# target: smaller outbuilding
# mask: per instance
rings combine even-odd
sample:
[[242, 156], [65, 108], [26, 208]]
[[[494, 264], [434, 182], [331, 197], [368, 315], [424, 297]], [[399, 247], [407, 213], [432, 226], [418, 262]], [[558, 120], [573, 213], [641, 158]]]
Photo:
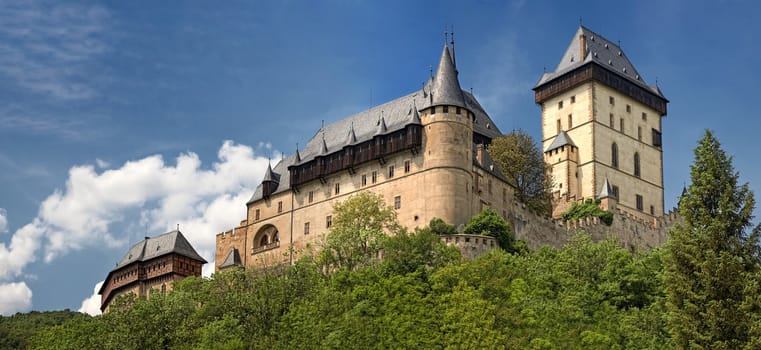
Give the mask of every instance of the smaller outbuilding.
[[108, 275], [99, 292], [101, 296], [101, 312], [108, 312], [109, 305], [117, 296], [132, 293], [139, 297], [150, 298], [150, 293], [158, 291], [163, 293], [172, 288], [174, 282], [189, 276], [200, 276], [203, 264], [208, 263], [196, 251], [179, 230], [175, 230], [152, 238], [148, 237], [131, 247], [122, 259]]

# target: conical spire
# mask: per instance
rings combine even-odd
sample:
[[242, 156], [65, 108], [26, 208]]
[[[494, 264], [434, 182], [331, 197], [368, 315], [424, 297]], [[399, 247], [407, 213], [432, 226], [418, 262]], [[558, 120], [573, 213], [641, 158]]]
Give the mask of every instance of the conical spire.
[[376, 132], [376, 136], [377, 135], [385, 134], [387, 131], [388, 130], [385, 122], [385, 118], [382, 116], [381, 116], [378, 122], [378, 127]]
[[422, 124], [418, 109], [417, 109], [416, 105], [413, 99], [412, 114], [412, 120], [410, 124], [421, 125], [423, 125]]
[[601, 191], [598, 197], [600, 199], [612, 197], [614, 197], [613, 191], [609, 181], [607, 177], [605, 177], [603, 185]]
[[431, 89], [432, 97], [431, 106], [444, 105], [450, 105], [466, 107], [460, 85], [457, 76], [457, 72], [450, 54], [449, 48], [445, 45], [443, 49], [436, 75], [433, 79]]
[[321, 147], [319, 155], [326, 155], [328, 152], [327, 144], [326, 144], [324, 132], [323, 130], [322, 138]]
[[299, 152], [298, 143], [296, 144], [295, 157], [295, 164], [297, 164], [301, 162], [301, 157]]
[[355, 135], [354, 125], [352, 121], [350, 129], [347, 136], [347, 141], [346, 139], [345, 145], [352, 145], [356, 143], [357, 142], [356, 133]]
[[271, 181], [273, 182], [277, 182], [278, 180], [276, 176], [275, 176], [270, 163], [269, 165], [268, 163], [268, 167], [265, 173], [264, 177], [263, 182]]

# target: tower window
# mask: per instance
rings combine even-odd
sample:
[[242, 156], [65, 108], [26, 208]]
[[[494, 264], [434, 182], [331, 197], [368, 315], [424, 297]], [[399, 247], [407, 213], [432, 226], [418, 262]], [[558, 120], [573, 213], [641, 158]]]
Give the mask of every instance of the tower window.
[[654, 215], [654, 207], [652, 204], [650, 207], [650, 214], [653, 215]]
[[373, 171], [371, 174], [371, 181], [374, 185], [377, 181], [377, 171]]
[[388, 178], [393, 178], [394, 176], [394, 172], [395, 168], [394, 165], [392, 165], [388, 167]]
[[563, 107], [563, 102], [562, 100], [558, 102], [558, 109], [562, 109]]
[[613, 185], [611, 189], [612, 189], [613, 194], [614, 198], [619, 198], [619, 187], [614, 185]]
[[404, 163], [404, 170], [405, 174], [410, 172], [411, 164], [409, 160], [405, 160]]
[[636, 206], [637, 210], [643, 211], [643, 199], [642, 195], [638, 194], [636, 196]]
[[367, 177], [364, 173], [361, 177], [361, 186], [366, 186], [367, 182]]
[[557, 128], [557, 133], [559, 134], [562, 129], [561, 122], [559, 118], [557, 121], [556, 130]]
[[490, 178], [487, 183], [487, 190], [489, 194], [492, 194], [492, 181]]
[[618, 168], [618, 148], [616, 143], [613, 143], [611, 147], [611, 166], [615, 168]]
[[278, 213], [281, 213], [283, 209], [282, 201], [279, 201], [278, 204]]
[[631, 106], [627, 104], [626, 107], [626, 111], [627, 113], [631, 113]]
[[642, 120], [646, 121], [647, 119], [647, 113], [643, 112], [642, 115]]
[[652, 138], [653, 146], [657, 147], [661, 147], [662, 145], [662, 137], [661, 132], [655, 129], [652, 129]]
[[638, 126], [638, 140], [641, 141], [642, 139], [642, 130], [641, 126]]
[[575, 96], [576, 95], [570, 97], [570, 103], [573, 103], [571, 104], [575, 103]]
[[456, 107], [456, 114], [459, 115], [461, 114], [461, 107]]
[[573, 126], [573, 123], [572, 114], [569, 114], [568, 117], [568, 127], [570, 130]]
[[609, 118], [609, 124], [610, 128], [613, 128], [614, 130], [614, 115], [611, 113], [609, 116], [610, 120]]
[[446, 106], [441, 107], [443, 108], [443, 112], [442, 110], [443, 113], [448, 113], [448, 106], [444, 105]]
[[337, 196], [340, 192], [340, 183], [335, 183], [335, 193]]
[[612, 95], [611, 97], [610, 95], [609, 100], [610, 105], [615, 105], [615, 99]]
[[395, 196], [394, 201], [394, 208], [396, 209], [400, 209], [401, 207], [401, 196]]
[[624, 124], [624, 120], [622, 117], [620, 120], [620, 132], [625, 133]]
[[329, 215], [327, 216], [326, 217], [326, 228], [330, 228], [332, 225], [332, 217], [333, 216]]
[[309, 191], [308, 196], [308, 203], [312, 203], [314, 198], [314, 193], [313, 191]]
[[431, 110], [430, 112], [432, 115], [436, 113], [436, 108], [434, 105], [432, 108], [431, 106]]
[[256, 209], [255, 212], [255, 220], [259, 220], [260, 218], [260, 209]]
[[639, 154], [635, 152], [634, 157], [634, 174], [636, 177], [640, 177], [640, 159]]
[[304, 227], [304, 234], [307, 235], [310, 233], [310, 224], [309, 222], [305, 222]]

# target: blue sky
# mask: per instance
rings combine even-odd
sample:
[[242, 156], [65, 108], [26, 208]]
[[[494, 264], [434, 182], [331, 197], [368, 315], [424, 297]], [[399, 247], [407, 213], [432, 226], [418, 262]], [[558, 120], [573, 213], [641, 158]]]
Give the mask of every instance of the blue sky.
[[647, 82], [657, 82], [671, 102], [663, 124], [666, 206], [672, 207], [688, 178], [693, 149], [705, 128], [714, 130], [744, 180], [759, 194], [761, 168], [753, 154], [759, 126], [756, 98], [761, 95], [761, 26], [754, 18], [760, 6], [754, 1], [642, 1], [619, 3], [607, 1], [550, 2], [546, 1], [360, 1], [154, 2], [0, 1], [0, 148], [0, 313], [67, 308], [89, 310], [100, 300], [88, 298], [129, 246], [145, 236], [163, 233], [178, 225], [207, 260], [213, 261], [214, 233], [232, 227], [245, 216], [244, 205], [263, 174], [268, 158], [292, 152], [298, 142], [303, 146], [319, 126], [419, 89], [442, 50], [444, 26], [454, 25], [461, 85], [473, 91], [503, 132], [521, 128], [540, 138], [540, 113], [531, 90], [545, 69], [554, 70], [582, 18], [584, 25], [611, 40], [617, 40]]

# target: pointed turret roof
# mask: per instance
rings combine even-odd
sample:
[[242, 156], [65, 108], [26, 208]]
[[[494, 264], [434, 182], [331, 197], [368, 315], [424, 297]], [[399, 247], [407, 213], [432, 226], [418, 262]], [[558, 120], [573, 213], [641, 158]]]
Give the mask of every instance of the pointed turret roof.
[[381, 135], [387, 133], [388, 129], [386, 124], [385, 119], [383, 116], [381, 116], [378, 122], [378, 126], [377, 128], [376, 135]]
[[357, 138], [355, 132], [353, 123], [352, 123], [349, 131], [347, 137], [347, 141], [346, 139], [345, 145], [352, 145], [356, 143], [357, 143]]
[[432, 81], [430, 89], [432, 96], [430, 106], [444, 105], [451, 105], [463, 107], [467, 107], [463, 95], [458, 79], [457, 72], [450, 54], [449, 48], [445, 45], [443, 49], [438, 68]]
[[546, 153], [566, 145], [570, 145], [571, 146], [576, 147], [575, 143], [571, 139], [570, 137], [565, 131], [561, 130], [553, 141], [544, 152]]
[[233, 266], [243, 266], [239, 251], [237, 248], [232, 248], [225, 259], [222, 264], [219, 265], [220, 270], [221, 269]]
[[[611, 41], [605, 38], [583, 26], [579, 26], [563, 56], [557, 66], [554, 72], [545, 72], [538, 83], [535, 88], [545, 84], [583, 65], [588, 64], [593, 62], [636, 84], [665, 99], [659, 88], [654, 85], [648, 85], [618, 44]], [[584, 50], [582, 53], [582, 46], [584, 46]]]
[[264, 177], [262, 181], [264, 182], [266, 181], [279, 182], [279, 175], [275, 174], [272, 169], [271, 164], [268, 164], [268, 167], [265, 173]]
[[422, 125], [422, 122], [419, 113], [416, 106], [413, 104], [412, 108], [411, 106], [412, 111], [411, 111], [413, 115], [412, 120], [410, 124], [421, 125]]
[[599, 199], [614, 197], [614, 194], [608, 178], [606, 177], [602, 186], [602, 188], [598, 196]]
[[325, 138], [324, 132], [323, 131], [321, 147], [320, 150], [319, 155], [325, 155], [328, 153], [328, 149]]
[[298, 145], [297, 145], [294, 156], [294, 164], [297, 164], [301, 162], [301, 157], [299, 152]]

